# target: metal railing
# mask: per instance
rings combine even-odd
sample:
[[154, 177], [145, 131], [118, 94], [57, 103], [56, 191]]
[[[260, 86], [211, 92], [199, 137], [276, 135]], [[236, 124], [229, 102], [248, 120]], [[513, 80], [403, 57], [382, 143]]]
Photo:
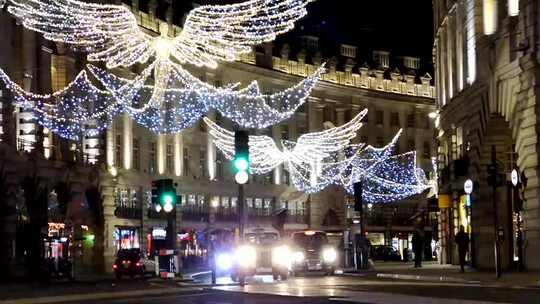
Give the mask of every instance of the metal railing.
[[117, 206], [114, 211], [114, 215], [119, 218], [130, 219], [141, 219], [142, 217], [142, 212], [141, 208], [135, 207], [131, 207]]

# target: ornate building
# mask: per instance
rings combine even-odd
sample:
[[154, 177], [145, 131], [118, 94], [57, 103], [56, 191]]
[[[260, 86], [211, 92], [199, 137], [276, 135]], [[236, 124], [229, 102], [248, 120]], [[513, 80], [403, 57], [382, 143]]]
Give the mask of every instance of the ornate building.
[[[538, 72], [538, 5], [537, 1], [511, 0], [464, 0], [460, 1], [434, 1], [436, 82], [438, 104], [440, 108], [440, 127], [438, 133], [438, 160], [440, 192], [443, 196], [440, 222], [443, 244], [443, 262], [458, 262], [453, 237], [460, 225], [465, 225], [472, 238], [471, 257], [473, 264], [480, 268], [493, 268], [495, 231], [500, 237], [502, 268], [517, 267], [521, 264], [531, 269], [540, 269], [540, 263], [535, 257], [539, 250], [540, 225], [538, 187], [538, 95], [536, 87]], [[508, 176], [494, 193], [488, 182], [488, 167], [492, 162], [492, 147], [495, 147], [495, 157], [501, 174]], [[470, 197], [463, 196], [463, 186], [466, 179], [474, 181], [474, 189]], [[521, 179], [515, 189], [509, 179], [513, 168]], [[495, 218], [499, 224], [495, 228]]]
[[[82, 265], [94, 265], [107, 270], [119, 248], [139, 247], [151, 253], [161, 241], [153, 232], [165, 227], [167, 222], [163, 216], [153, 211], [150, 201], [151, 180], [173, 178], [183, 202], [176, 208], [178, 244], [186, 256], [203, 256], [206, 236], [233, 230], [236, 226], [237, 188], [227, 160], [216, 150], [202, 123], [175, 135], [156, 135], [137, 125], [126, 115], [121, 116], [100, 136], [86, 136], [79, 142], [65, 141], [39, 126], [25, 110], [11, 107], [9, 91], [2, 90], [2, 152], [0, 159], [5, 165], [6, 184], [13, 189], [10, 198], [3, 203], [14, 207], [14, 217], [4, 217], [4, 242], [12, 244], [9, 248], [17, 248], [16, 228], [23, 210], [18, 207], [30, 202], [19, 195], [20, 183], [27, 176], [42, 176], [48, 193], [55, 192], [56, 198], [46, 200], [49, 211], [62, 209], [56, 219], [50, 216], [44, 221], [57, 224], [53, 228], [71, 229], [66, 237], [83, 244], [76, 255]], [[328, 64], [328, 71], [309, 99], [293, 118], [257, 133], [270, 135], [275, 139], [295, 139], [306, 132], [319, 131], [331, 125], [342, 125], [364, 108], [370, 109], [357, 140], [379, 146], [387, 144], [401, 127], [405, 129], [399, 143], [399, 151], [418, 150], [418, 166], [430, 172], [434, 126], [428, 115], [435, 110], [434, 90], [429, 73], [417, 75], [421, 70], [419, 59], [411, 57], [391, 58], [388, 52], [378, 51], [364, 64], [358, 65], [354, 46], [343, 45]], [[285, 231], [313, 228], [335, 232], [338, 243], [346, 226], [345, 213], [347, 198], [342, 189], [332, 188], [309, 196], [292, 188], [286, 171], [281, 166], [267, 176], [253, 176], [245, 191], [249, 215], [248, 229], [274, 230], [272, 216], [277, 209], [288, 209]], [[0, 12], [0, 33], [8, 43], [0, 44], [0, 66], [28, 91], [45, 93], [62, 88], [84, 67], [84, 56], [58, 43], [54, 44], [23, 28], [5, 12]], [[317, 37], [303, 37], [310, 47], [299, 49], [294, 59], [290, 47], [267, 44], [256, 48], [238, 62], [221, 64], [216, 70], [187, 68], [201, 79], [217, 86], [238, 82], [246, 85], [256, 79], [266, 91], [276, 91], [292, 85], [313, 71], [324, 59], [317, 51]], [[163, 21], [156, 18], [155, 6], [150, 5], [146, 14], [136, 4], [132, 8], [142, 28], [157, 34]], [[409, 201], [413, 213], [425, 206], [425, 199], [418, 197]], [[214, 112], [207, 115], [224, 127], [231, 127], [231, 123]], [[68, 197], [59, 195], [60, 182], [69, 186]], [[168, 18], [169, 33], [182, 30]], [[4, 255], [17, 258], [17, 251], [6, 249]], [[119, 74], [128, 75], [133, 71], [123, 70]], [[49, 237], [57, 236], [49, 230]], [[381, 229], [388, 231], [386, 223]], [[395, 59], [395, 67], [389, 64]]]

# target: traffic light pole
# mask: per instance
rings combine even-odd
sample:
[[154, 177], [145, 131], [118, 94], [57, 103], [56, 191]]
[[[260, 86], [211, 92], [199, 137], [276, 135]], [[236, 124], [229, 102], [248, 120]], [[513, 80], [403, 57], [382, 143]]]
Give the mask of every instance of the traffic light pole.
[[[492, 184], [492, 196], [493, 212], [494, 234], [494, 239], [495, 261], [495, 265], [496, 277], [499, 278], [501, 277], [501, 260], [500, 262], [501, 254], [500, 250], [499, 229], [498, 217], [497, 200], [496, 202], [497, 196], [497, 188], [498, 186], [495, 178]], [[495, 145], [492, 145], [491, 154], [491, 165], [495, 168], [497, 168], [496, 149]], [[495, 172], [495, 175], [499, 173]]]
[[244, 188], [244, 184], [239, 184], [238, 187], [238, 200], [237, 204], [238, 208], [238, 215], [239, 237], [242, 242], [244, 241], [245, 218], [246, 219], [245, 213], [246, 205], [245, 207]]

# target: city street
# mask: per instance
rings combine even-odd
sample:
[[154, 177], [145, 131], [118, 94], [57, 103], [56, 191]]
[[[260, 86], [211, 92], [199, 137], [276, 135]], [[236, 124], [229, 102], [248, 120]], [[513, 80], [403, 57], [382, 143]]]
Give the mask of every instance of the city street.
[[[353, 303], [446, 303], [533, 303], [540, 299], [540, 289], [534, 288], [510, 288], [501, 286], [496, 288], [492, 285], [407, 281], [402, 281], [379, 279], [373, 274], [363, 276], [347, 277], [334, 276], [328, 277], [309, 276], [291, 279], [285, 282], [270, 282], [271, 278], [256, 277], [254, 281], [244, 287], [232, 286], [207, 287], [201, 290], [179, 295], [172, 294], [164, 296], [155, 296], [119, 299], [108, 301], [99, 301], [99, 303], [190, 303], [210, 304], [241, 303], [247, 304], [260, 303]], [[92, 301], [82, 303], [97, 303]]]

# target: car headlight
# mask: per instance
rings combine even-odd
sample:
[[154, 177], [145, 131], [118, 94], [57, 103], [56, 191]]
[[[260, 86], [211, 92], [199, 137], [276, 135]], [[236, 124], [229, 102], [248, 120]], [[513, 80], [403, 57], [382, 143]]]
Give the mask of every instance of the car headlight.
[[255, 266], [256, 262], [256, 251], [254, 247], [246, 245], [244, 245], [237, 248], [236, 253], [236, 259], [239, 266], [246, 267], [250, 267]]
[[286, 246], [278, 246], [280, 247], [275, 247], [272, 251], [272, 264], [274, 265], [278, 265], [288, 267], [290, 267], [291, 261], [291, 254], [290, 249]]
[[296, 252], [294, 255], [294, 261], [297, 263], [301, 263], [305, 260], [305, 256], [303, 252]]
[[230, 270], [232, 267], [233, 263], [233, 259], [231, 255], [227, 253], [220, 253], [222, 254], [218, 254], [216, 258], [216, 267], [221, 270]]
[[335, 249], [333, 248], [325, 248], [322, 253], [324, 262], [331, 263], [335, 262], [337, 258], [337, 253]]

